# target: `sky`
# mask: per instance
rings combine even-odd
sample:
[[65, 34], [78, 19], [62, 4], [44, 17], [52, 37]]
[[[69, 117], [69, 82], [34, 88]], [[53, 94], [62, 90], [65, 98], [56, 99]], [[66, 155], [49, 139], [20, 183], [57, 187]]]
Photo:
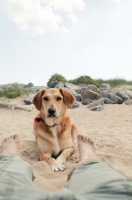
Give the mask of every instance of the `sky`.
[[32, 81], [35, 85], [46, 85], [51, 76], [56, 73], [63, 75], [68, 80], [76, 78], [82, 75], [87, 75], [94, 79], [103, 78], [101, 79], [122, 78], [132, 80], [132, 0], [18, 0], [1, 0], [0, 3], [0, 84], [5, 84], [14, 82], [27, 84]]

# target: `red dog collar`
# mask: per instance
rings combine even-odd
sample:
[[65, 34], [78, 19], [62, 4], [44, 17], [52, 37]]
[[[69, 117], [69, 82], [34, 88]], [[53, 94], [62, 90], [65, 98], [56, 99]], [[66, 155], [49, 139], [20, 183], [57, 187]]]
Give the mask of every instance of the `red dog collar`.
[[[40, 118], [36, 118], [38, 117], [34, 118], [34, 122], [38, 122], [42, 121], [43, 122], [48, 126], [44, 121]], [[54, 127], [60, 124], [54, 124], [53, 126], [49, 126], [50, 127]]]
[[35, 119], [34, 117], [34, 122], [40, 122], [41, 120], [41, 119], [36, 117]]

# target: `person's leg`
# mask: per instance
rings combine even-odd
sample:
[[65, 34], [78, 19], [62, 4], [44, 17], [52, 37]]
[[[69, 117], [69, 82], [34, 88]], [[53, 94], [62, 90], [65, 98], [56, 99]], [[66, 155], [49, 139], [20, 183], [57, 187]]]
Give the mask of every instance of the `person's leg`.
[[49, 192], [43, 191], [36, 186], [33, 182], [33, 171], [32, 167], [28, 163], [24, 161], [18, 156], [17, 157], [17, 152], [19, 144], [19, 135], [15, 135], [4, 139], [3, 143], [2, 141], [0, 160], [0, 200], [8, 200], [6, 199], [15, 200], [48, 200], [46, 199], [53, 200], [75, 200], [74, 195], [70, 190], [65, 188], [56, 192]]
[[84, 200], [93, 199], [91, 200], [97, 199], [101, 200], [106, 199], [118, 200], [117, 199], [127, 200], [132, 198], [132, 180], [131, 180], [127, 178], [123, 175], [112, 168], [108, 163], [99, 161], [96, 156], [95, 148], [93, 143], [89, 137], [80, 135], [78, 137], [78, 144], [80, 155], [80, 157], [81, 161], [76, 169], [73, 173], [70, 179], [66, 185], [66, 188], [68, 188], [73, 191], [74, 194], [76, 195], [77, 199]]

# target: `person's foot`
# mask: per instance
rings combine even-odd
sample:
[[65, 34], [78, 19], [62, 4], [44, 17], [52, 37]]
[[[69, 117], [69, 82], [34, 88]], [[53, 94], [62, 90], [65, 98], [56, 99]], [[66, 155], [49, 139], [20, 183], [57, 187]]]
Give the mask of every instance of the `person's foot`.
[[2, 141], [1, 148], [1, 154], [6, 153], [17, 154], [20, 141], [19, 136], [17, 135], [13, 135], [11, 136], [6, 138]]
[[97, 159], [96, 154], [95, 147], [93, 142], [89, 137], [85, 135], [81, 135], [79, 134], [77, 139], [78, 141], [78, 145], [80, 156], [80, 161], [82, 161], [90, 159]]

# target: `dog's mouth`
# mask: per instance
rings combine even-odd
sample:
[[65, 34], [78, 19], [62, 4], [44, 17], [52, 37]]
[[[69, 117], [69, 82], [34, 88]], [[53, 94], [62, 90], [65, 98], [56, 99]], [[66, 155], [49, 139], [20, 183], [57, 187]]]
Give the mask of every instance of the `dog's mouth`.
[[56, 115], [54, 114], [48, 114], [47, 118], [48, 117], [49, 118], [53, 117], [56, 118]]

